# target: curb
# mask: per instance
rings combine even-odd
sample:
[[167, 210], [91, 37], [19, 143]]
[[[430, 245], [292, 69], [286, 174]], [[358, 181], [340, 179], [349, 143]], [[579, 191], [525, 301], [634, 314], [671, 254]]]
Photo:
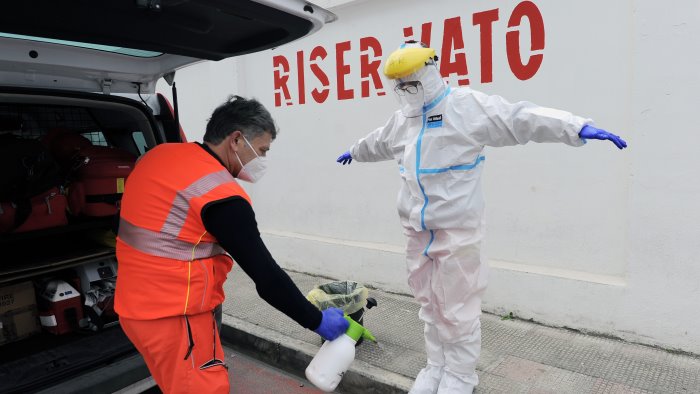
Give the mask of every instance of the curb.
[[[299, 377], [304, 377], [304, 371], [317, 351], [319, 347], [300, 340], [288, 337], [276, 331], [250, 323], [224, 313], [221, 337], [225, 344], [235, 350]], [[361, 360], [355, 359], [346, 373], [335, 392], [345, 394], [357, 393], [370, 394], [405, 394], [411, 387], [414, 379], [388, 371], [382, 370]]]

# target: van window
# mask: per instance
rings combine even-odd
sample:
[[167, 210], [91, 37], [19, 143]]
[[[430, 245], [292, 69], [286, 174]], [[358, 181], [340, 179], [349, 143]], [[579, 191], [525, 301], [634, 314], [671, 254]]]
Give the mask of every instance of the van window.
[[81, 133], [81, 135], [85, 137], [89, 140], [91, 141], [92, 145], [103, 146], [109, 146], [109, 145], [101, 131], [93, 131], [95, 132]]
[[132, 137], [135, 144], [138, 150], [140, 155], [142, 155], [145, 153], [147, 146], [144, 135], [142, 131], [137, 131], [132, 133]]
[[157, 52], [128, 48], [79, 42], [46, 38], [8, 33], [0, 33], [0, 37], [33, 41], [51, 43], [69, 46], [84, 48], [113, 53], [135, 57], [144, 57], [142, 58], [156, 57], [162, 55], [162, 52]]
[[0, 134], [12, 134], [21, 138], [37, 139], [48, 142], [54, 136], [65, 132], [77, 134], [89, 141], [93, 146], [112, 147], [126, 150], [135, 155], [142, 154], [146, 149], [145, 136], [136, 120], [125, 116], [118, 110], [65, 105], [10, 103], [0, 103]]

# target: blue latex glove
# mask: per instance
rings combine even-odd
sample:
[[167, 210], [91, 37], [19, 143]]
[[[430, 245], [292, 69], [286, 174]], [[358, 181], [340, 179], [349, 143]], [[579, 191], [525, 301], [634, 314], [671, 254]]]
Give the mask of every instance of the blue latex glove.
[[601, 129], [589, 125], [585, 125], [581, 130], [579, 134], [579, 138], [586, 139], [609, 140], [613, 142], [619, 149], [623, 149], [627, 147], [627, 143], [618, 136]]
[[352, 158], [350, 153], [351, 152], [347, 151], [341, 155], [337, 160], [338, 163], [342, 163], [343, 165], [348, 164], [349, 164], [352, 162]]
[[318, 328], [313, 330], [318, 334], [325, 339], [331, 341], [335, 339], [346, 332], [349, 326], [349, 322], [344, 317], [343, 310], [336, 308], [329, 308], [322, 311], [322, 319]]

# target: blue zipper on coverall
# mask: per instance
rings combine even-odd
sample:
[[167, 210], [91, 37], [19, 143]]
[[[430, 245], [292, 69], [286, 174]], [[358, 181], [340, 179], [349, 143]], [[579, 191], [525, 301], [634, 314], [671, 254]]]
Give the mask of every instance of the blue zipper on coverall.
[[[427, 105], [423, 107], [422, 122], [422, 127], [417, 140], [416, 151], [416, 179], [424, 198], [424, 203], [421, 212], [421, 226], [423, 230], [427, 229], [425, 225], [425, 210], [429, 201], [428, 197], [420, 180], [421, 156], [421, 150], [422, 140], [426, 126], [426, 113], [436, 106], [451, 92], [451, 88], [449, 86], [442, 94]], [[429, 229], [431, 237], [430, 240], [423, 253], [427, 257], [432, 259], [428, 254], [428, 250], [434, 240], [434, 231]]]

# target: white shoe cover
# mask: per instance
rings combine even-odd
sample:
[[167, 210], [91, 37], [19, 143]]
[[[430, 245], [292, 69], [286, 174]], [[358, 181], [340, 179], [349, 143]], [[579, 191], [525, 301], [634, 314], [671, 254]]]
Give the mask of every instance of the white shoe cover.
[[438, 366], [431, 365], [429, 364], [420, 371], [409, 393], [410, 394], [436, 394], [443, 375], [443, 368]]
[[472, 394], [475, 387], [473, 384], [465, 382], [463, 379], [447, 371], [445, 371], [440, 381], [439, 387], [437, 391], [438, 394]]
[[442, 394], [471, 394], [479, 382], [478, 376], [476, 372], [476, 365], [479, 357], [481, 341], [480, 323], [477, 319], [473, 334], [465, 340], [455, 343], [443, 343], [445, 362], [444, 372], [437, 393]]

